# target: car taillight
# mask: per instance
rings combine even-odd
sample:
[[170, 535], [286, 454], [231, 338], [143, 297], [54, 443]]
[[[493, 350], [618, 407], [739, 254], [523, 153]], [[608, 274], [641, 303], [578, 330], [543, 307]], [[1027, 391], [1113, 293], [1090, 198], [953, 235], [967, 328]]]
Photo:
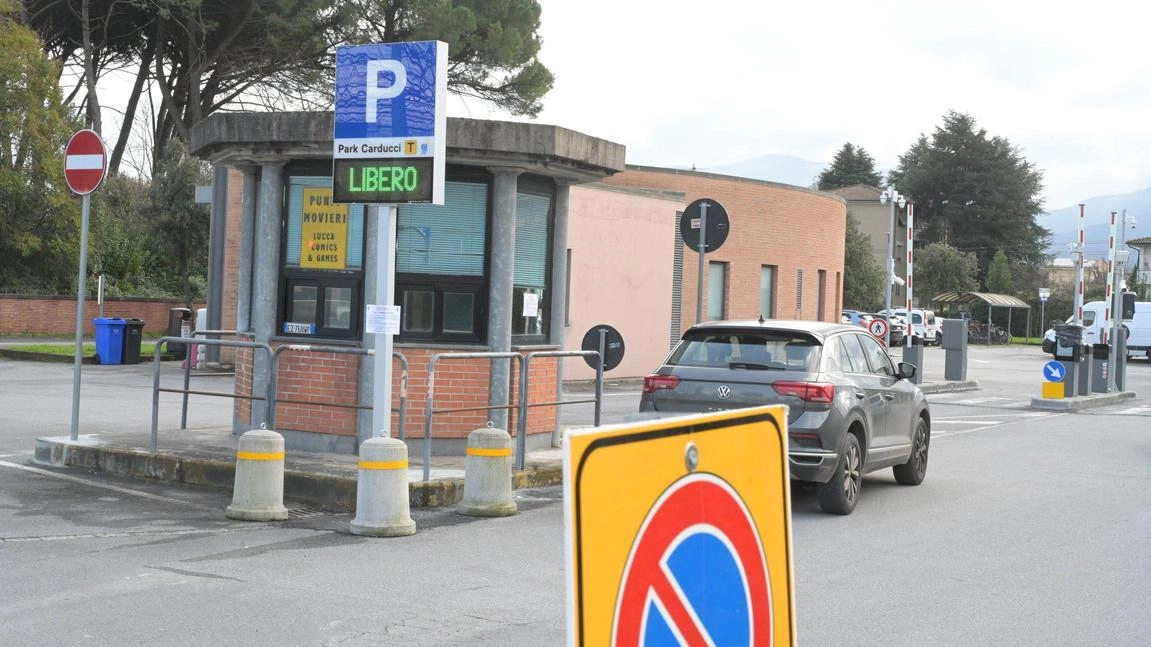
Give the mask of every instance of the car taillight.
[[658, 390], [673, 389], [677, 387], [680, 382], [680, 378], [675, 376], [653, 374], [645, 377], [643, 382], [642, 393], [652, 393]]
[[778, 381], [771, 386], [781, 395], [798, 397], [806, 402], [819, 403], [833, 403], [835, 394], [835, 384], [828, 383], [806, 382], [796, 382]]

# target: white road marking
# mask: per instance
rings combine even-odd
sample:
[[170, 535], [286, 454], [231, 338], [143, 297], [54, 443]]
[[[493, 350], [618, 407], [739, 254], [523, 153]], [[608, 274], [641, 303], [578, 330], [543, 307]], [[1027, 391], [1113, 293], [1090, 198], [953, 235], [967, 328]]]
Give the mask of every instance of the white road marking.
[[1141, 406], [1137, 407], [1133, 407], [1113, 412], [1106, 412], [1122, 415], [1151, 415], [1151, 407], [1147, 406]]
[[272, 527], [264, 524], [258, 525], [239, 524], [231, 527], [208, 529], [167, 530], [152, 530], [121, 532], [97, 533], [90, 533], [18, 537], [0, 537], [0, 543], [14, 543], [87, 539], [107, 539], [145, 537], [161, 537], [197, 535], [222, 534], [240, 532], [246, 532]]
[[47, 470], [0, 460], [0, 467], [6, 467], [87, 486], [99, 488], [114, 492], [167, 503], [172, 503], [209, 511], [219, 511], [218, 507], [150, 493], [84, 479]]
[[952, 399], [936, 397], [929, 397], [929, 402], [936, 404], [947, 405], [953, 405], [976, 406], [980, 405], [1006, 407], [1030, 407], [1030, 400], [1021, 400], [1003, 397], [995, 397]]
[[[1030, 421], [1034, 416], [1020, 416], [1018, 420], [1012, 420], [996, 424], [989, 424], [977, 427], [944, 432], [937, 434], [932, 431], [932, 437], [945, 437], [971, 433]], [[1052, 418], [1067, 415], [1067, 413], [1054, 413], [1044, 416]]]

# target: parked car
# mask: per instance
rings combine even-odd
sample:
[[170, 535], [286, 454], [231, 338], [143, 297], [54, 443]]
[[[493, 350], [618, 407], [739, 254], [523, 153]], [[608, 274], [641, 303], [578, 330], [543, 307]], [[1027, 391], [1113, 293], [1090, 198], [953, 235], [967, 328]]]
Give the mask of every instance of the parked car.
[[[942, 345], [942, 326], [932, 310], [912, 309], [911, 316], [913, 335], [922, 345]], [[907, 317], [908, 313], [906, 308], [896, 308], [891, 310], [896, 316]]]
[[848, 325], [857, 325], [866, 327], [868, 322], [871, 320], [871, 315], [862, 312], [857, 310], [843, 310], [841, 318], [841, 323]]
[[881, 344], [860, 327], [822, 322], [779, 320], [704, 322], [688, 329], [660, 367], [644, 380], [639, 411], [670, 415], [715, 411], [769, 404], [788, 404], [789, 469], [793, 480], [815, 484], [820, 507], [827, 513], [850, 514], [857, 504], [864, 473], [892, 466], [897, 482], [916, 486], [925, 479], [930, 439], [930, 416], [927, 401], [918, 386], [910, 381], [917, 369], [907, 362], [895, 365]]

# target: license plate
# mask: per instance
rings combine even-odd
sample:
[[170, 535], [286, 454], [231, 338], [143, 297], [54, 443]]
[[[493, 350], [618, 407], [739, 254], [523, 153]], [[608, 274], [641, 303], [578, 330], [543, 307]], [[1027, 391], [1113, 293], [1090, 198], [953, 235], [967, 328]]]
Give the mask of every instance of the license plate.
[[299, 334], [314, 335], [314, 324], [306, 323], [302, 323], [284, 322], [284, 334]]

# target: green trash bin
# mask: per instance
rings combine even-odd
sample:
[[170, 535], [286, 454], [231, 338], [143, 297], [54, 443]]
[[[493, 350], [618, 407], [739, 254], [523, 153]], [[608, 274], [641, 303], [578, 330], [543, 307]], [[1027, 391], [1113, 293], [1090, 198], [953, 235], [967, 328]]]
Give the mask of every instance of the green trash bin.
[[145, 324], [144, 320], [134, 318], [130, 318], [125, 321], [125, 329], [123, 337], [123, 344], [122, 364], [139, 364], [140, 360], [142, 340], [142, 330]]

